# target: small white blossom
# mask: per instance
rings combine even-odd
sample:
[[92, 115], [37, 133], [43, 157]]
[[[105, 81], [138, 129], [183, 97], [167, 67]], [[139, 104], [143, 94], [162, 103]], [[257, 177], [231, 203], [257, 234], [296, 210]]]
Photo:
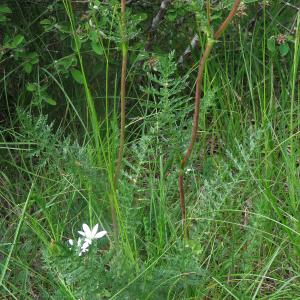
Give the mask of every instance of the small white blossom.
[[[102, 238], [102, 237], [106, 235], [108, 233], [105, 231], [101, 231], [97, 232], [98, 230], [98, 224], [95, 225], [91, 230], [87, 224], [82, 224], [83, 231], [79, 231], [77, 232], [85, 238], [80, 237], [78, 238], [77, 245], [77, 251], [79, 252], [79, 256], [82, 256], [83, 253], [88, 252], [89, 248], [89, 247], [92, 243], [93, 240]], [[70, 239], [69, 238], [68, 243], [71, 247], [68, 249], [72, 249], [74, 245], [74, 240]]]
[[192, 168], [187, 168], [185, 172], [186, 174], [191, 172], [195, 170]]
[[86, 224], [84, 224], [82, 225], [83, 231], [79, 231], [77, 232], [85, 238], [85, 243], [87, 243], [90, 245], [94, 239], [99, 239], [105, 236], [108, 233], [105, 231], [101, 231], [97, 232], [98, 230], [98, 224], [95, 225], [92, 229], [91, 231], [90, 227]]

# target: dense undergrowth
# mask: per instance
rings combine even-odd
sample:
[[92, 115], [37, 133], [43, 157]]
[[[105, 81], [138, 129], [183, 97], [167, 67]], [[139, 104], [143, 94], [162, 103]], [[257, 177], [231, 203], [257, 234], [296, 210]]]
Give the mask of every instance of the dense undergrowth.
[[[196, 68], [206, 41], [226, 16], [233, 1], [172, 1], [156, 28], [150, 27], [162, 1], [127, 1], [126, 32], [122, 31], [119, 1], [24, 1], [10, 0], [0, 2], [0, 225], [0, 299], [291, 299], [300, 299], [300, 231], [299, 62], [300, 16], [296, 1], [244, 1], [228, 30], [216, 44], [205, 67], [198, 136], [192, 156], [185, 171], [185, 185], [187, 220], [190, 236], [185, 240], [182, 229], [178, 187], [178, 170], [191, 135]], [[120, 86], [122, 49], [127, 42], [129, 59], [126, 80], [126, 141], [117, 190], [113, 183], [119, 144]], [[83, 223], [109, 232], [103, 238], [93, 239], [87, 252], [78, 254], [77, 244], [71, 246], [68, 239], [77, 239]], [[198, 45], [180, 59], [194, 35], [198, 34]]]

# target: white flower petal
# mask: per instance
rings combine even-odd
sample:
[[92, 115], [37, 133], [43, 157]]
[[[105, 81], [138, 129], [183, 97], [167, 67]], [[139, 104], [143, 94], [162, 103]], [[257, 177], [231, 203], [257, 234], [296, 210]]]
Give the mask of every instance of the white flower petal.
[[86, 238], [85, 241], [86, 242], [90, 244], [92, 244], [92, 239]]
[[79, 256], [82, 256], [83, 253], [88, 252], [88, 248], [82, 248], [80, 252], [79, 251]]
[[68, 242], [72, 247], [74, 245], [74, 241], [71, 239], [69, 239]]
[[78, 232], [79, 234], [85, 237], [86, 236], [85, 232], [79, 231]]
[[96, 224], [93, 228], [91, 233], [92, 237], [92, 238], [97, 234], [98, 228], [98, 224]]
[[101, 231], [97, 233], [94, 237], [96, 239], [97, 239], [101, 238], [107, 234], [107, 231]]
[[77, 242], [77, 246], [80, 247], [82, 243], [82, 239], [80, 237]]
[[84, 223], [82, 226], [84, 233], [85, 231], [85, 236], [89, 238], [91, 237], [91, 231], [88, 225]]
[[81, 248], [82, 251], [87, 249], [90, 245], [91, 244], [87, 241], [85, 241]]

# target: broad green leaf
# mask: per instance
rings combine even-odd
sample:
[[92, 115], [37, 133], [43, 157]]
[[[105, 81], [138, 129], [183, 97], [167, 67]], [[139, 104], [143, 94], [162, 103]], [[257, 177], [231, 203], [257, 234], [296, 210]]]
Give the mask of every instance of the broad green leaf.
[[12, 13], [12, 11], [8, 6], [4, 5], [0, 5], [0, 14], [3, 13], [4, 14], [8, 14]]
[[177, 18], [177, 17], [176, 13], [169, 13], [166, 17], [167, 20], [171, 21], [175, 21]]
[[30, 60], [31, 58], [30, 63], [33, 64], [31, 65], [36, 64], [39, 62], [39, 58], [37, 53], [35, 52], [30, 52], [29, 55]]
[[82, 73], [78, 70], [76, 69], [72, 69], [71, 72], [71, 74], [75, 81], [80, 84], [84, 84], [84, 77]]
[[24, 40], [24, 36], [19, 34], [15, 36], [13, 40], [10, 44], [10, 48], [17, 48]]
[[[76, 39], [72, 39], [71, 43], [71, 47], [74, 52], [76, 52], [80, 50], [81, 48], [81, 42], [79, 38], [76, 38], [77, 44], [77, 46], [75, 40]], [[77, 48], [78, 46], [78, 50]]]
[[90, 35], [90, 39], [93, 40], [91, 41], [95, 43], [98, 42], [98, 35], [96, 31], [91, 31]]
[[55, 100], [49, 97], [44, 97], [44, 101], [53, 106], [55, 106], [57, 103]]
[[280, 45], [279, 48], [280, 53], [282, 57], [286, 56], [288, 53], [290, 49], [289, 48], [288, 43], [284, 43]]
[[103, 54], [103, 50], [102, 46], [98, 43], [92, 42], [91, 45], [93, 50], [96, 54], [101, 55]]
[[28, 62], [27, 62], [23, 65], [24, 71], [28, 74], [30, 74], [32, 70], [32, 64]]
[[37, 64], [39, 62], [39, 58], [37, 57], [33, 57], [35, 58], [32, 58], [30, 62], [32, 63], [30, 64]]
[[43, 25], [50, 25], [53, 23], [48, 19], [44, 19], [40, 21], [40, 24]]
[[49, 31], [53, 29], [55, 26], [55, 22], [54, 18], [53, 20], [48, 19], [44, 19], [40, 21], [40, 23], [43, 27], [45, 31]]
[[274, 36], [273, 36], [269, 38], [267, 42], [267, 47], [270, 52], [274, 53], [276, 50], [275, 44], [275, 40]]
[[73, 55], [69, 56], [67, 56], [62, 58], [57, 61], [55, 61], [55, 66], [58, 72], [67, 73], [71, 67], [75, 67], [77, 64], [77, 60], [75, 56]]
[[35, 83], [28, 83], [26, 86], [27, 91], [32, 92], [36, 91], [36, 87], [37, 88]]
[[68, 57], [63, 58], [61, 61], [60, 61], [63, 66], [67, 69], [68, 69], [72, 66], [75, 66], [77, 63], [76, 57], [72, 56]]
[[140, 22], [145, 21], [148, 17], [147, 13], [142, 12], [142, 13], [137, 14], [137, 16]]

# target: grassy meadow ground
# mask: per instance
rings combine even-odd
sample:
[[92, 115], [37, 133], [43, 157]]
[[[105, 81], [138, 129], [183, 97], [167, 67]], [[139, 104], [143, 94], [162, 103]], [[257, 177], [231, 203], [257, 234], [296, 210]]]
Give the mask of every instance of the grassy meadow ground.
[[[142, 65], [142, 49], [134, 32], [129, 42], [126, 108], [126, 141], [118, 188], [114, 189], [114, 171], [118, 148], [119, 126], [120, 45], [113, 19], [118, 17], [118, 6], [106, 16], [111, 21], [105, 26], [102, 15], [99, 21], [111, 38], [100, 40], [90, 33], [92, 48], [88, 51], [80, 43], [75, 15], [65, 1], [59, 13], [65, 24], [71, 24], [68, 32], [59, 32], [65, 36], [55, 41], [50, 17], [42, 24], [47, 31], [33, 31], [33, 24], [52, 12], [31, 8], [37, 19], [30, 22], [17, 6], [18, 26], [31, 37], [10, 45], [11, 52], [22, 46], [33, 49], [40, 59], [30, 72], [22, 71], [18, 61], [13, 65], [8, 54], [0, 59], [1, 76], [0, 171], [0, 299], [127, 299], [131, 300], [190, 299], [285, 299], [300, 299], [300, 188], [299, 180], [300, 162], [299, 118], [300, 114], [299, 98], [300, 16], [296, 2], [275, 1], [266, 6], [250, 3], [247, 11], [234, 19], [227, 32], [215, 46], [205, 68], [198, 135], [195, 147], [184, 174], [189, 239], [183, 239], [178, 187], [178, 174], [180, 161], [190, 138], [197, 63], [205, 44], [205, 35], [201, 33], [199, 40], [200, 48], [182, 65], [176, 64], [186, 44], [176, 49], [165, 44]], [[93, 240], [87, 252], [80, 253], [76, 243], [84, 223], [93, 226], [99, 223], [99, 231], [106, 230], [108, 235]], [[160, 33], [157, 43], [162, 43], [166, 33]], [[64, 44], [69, 37], [72, 48]], [[74, 240], [73, 247], [68, 243], [69, 238]]]

